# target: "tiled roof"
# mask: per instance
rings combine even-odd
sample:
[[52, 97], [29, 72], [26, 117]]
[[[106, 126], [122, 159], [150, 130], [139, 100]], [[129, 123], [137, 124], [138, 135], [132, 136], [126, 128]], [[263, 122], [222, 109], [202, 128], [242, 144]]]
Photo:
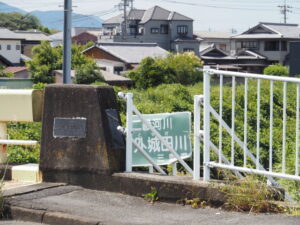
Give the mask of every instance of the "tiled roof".
[[7, 72], [15, 73], [23, 71], [29, 69], [25, 66], [10, 66], [12, 67], [6, 67], [4, 70], [4, 72], [8, 73]]
[[28, 41], [50, 41], [50, 38], [45, 33], [37, 31], [15, 31], [16, 35], [17, 34], [24, 39]]
[[[272, 38], [279, 39], [277, 38], [296, 39], [300, 39], [300, 27], [296, 24], [271, 23], [262, 22], [257, 25], [244, 32], [241, 34], [233, 36], [232, 38], [237, 39], [244, 39], [242, 38], [249, 39], [253, 38], [256, 39], [263, 39]], [[256, 31], [260, 28], [259, 32]]]
[[103, 50], [121, 60], [126, 63], [133, 64], [139, 64], [142, 60], [143, 59], [147, 57], [165, 57], [169, 54], [168, 53], [167, 51], [160, 47], [155, 43], [101, 43], [97, 45], [87, 49], [82, 52], [85, 52], [92, 48], [96, 47]]
[[5, 28], [1, 27], [0, 28], [0, 39], [9, 40], [7, 39], [12, 40], [20, 40], [25, 39], [20, 36], [20, 35], [13, 32]]
[[113, 17], [106, 20], [102, 23], [103, 25], [108, 24], [121, 24], [124, 20], [123, 14], [119, 14], [119, 15]]
[[100, 70], [101, 73], [105, 81], [131, 81], [131, 79], [118, 75], [102, 70]]
[[[128, 12], [128, 19], [131, 20], [139, 20], [141, 24], [148, 22], [150, 20], [168, 20], [168, 21], [172, 20], [176, 20], [183, 21], [181, 20], [188, 21], [192, 21], [192, 19], [181, 14], [177, 12], [172, 12], [162, 8], [158, 6], [155, 6], [147, 10], [145, 10], [133, 9]], [[121, 24], [124, 20], [123, 14], [119, 14], [119, 15], [113, 17], [103, 22], [104, 25], [111, 24]]]
[[140, 23], [142, 24], [147, 22], [150, 20], [183, 20], [192, 21], [192, 19], [180, 14], [176, 12], [172, 12], [162, 8], [158, 6], [155, 6], [145, 11], [144, 15]]
[[222, 32], [218, 32], [202, 31], [195, 31], [194, 34], [202, 39], [210, 38], [221, 39], [229, 39], [232, 35], [230, 33]]

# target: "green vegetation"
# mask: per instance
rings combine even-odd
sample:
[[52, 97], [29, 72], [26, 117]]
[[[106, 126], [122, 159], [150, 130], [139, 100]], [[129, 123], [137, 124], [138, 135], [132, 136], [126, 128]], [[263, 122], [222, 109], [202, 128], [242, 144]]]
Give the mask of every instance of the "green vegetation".
[[238, 180], [237, 181], [228, 183], [220, 188], [227, 196], [226, 202], [223, 206], [224, 209], [245, 212], [255, 212], [253, 213], [270, 212], [280, 213], [284, 212], [284, 208], [280, 206], [273, 202], [280, 194], [274, 189], [272, 189], [265, 184], [252, 177], [246, 177], [246, 178]]
[[144, 195], [143, 194], [144, 199], [148, 201], [153, 204], [154, 202], [158, 200], [158, 194], [156, 188], [152, 187], [151, 186], [151, 191], [148, 193]]
[[[40, 140], [41, 130], [41, 123], [8, 123], [8, 134], [10, 138], [10, 139], [23, 140], [35, 140], [39, 141]], [[8, 161], [11, 163], [37, 163], [39, 160], [39, 152], [40, 146], [38, 145], [33, 147], [15, 146], [9, 146], [8, 149]]]
[[157, 86], [161, 84], [181, 83], [185, 85], [192, 84], [198, 82], [202, 79], [202, 72], [198, 70], [202, 65], [201, 60], [192, 53], [186, 52], [187, 53], [175, 54], [170, 54], [165, 58], [150, 58], [152, 57], [145, 58], [137, 69], [129, 72], [128, 76], [135, 81], [135, 86], [140, 89], [144, 89]]
[[[63, 50], [61, 46], [55, 47], [51, 47], [49, 42], [42, 42], [41, 46], [36, 46], [33, 50], [33, 55], [32, 60], [27, 62], [26, 64], [29, 68], [34, 83], [54, 83], [54, 77], [52, 73], [53, 70], [61, 70], [62, 66]], [[76, 72], [75, 82], [81, 84], [88, 84], [92, 83], [96, 81], [104, 81], [100, 73], [95, 70], [99, 70], [93, 59], [87, 57], [81, 53], [82, 49], [82, 46], [74, 45], [72, 47], [72, 67]]]
[[37, 17], [34, 16], [30, 14], [24, 14], [16, 12], [12, 12], [8, 13], [0, 13], [0, 19], [1, 17], [0, 23], [0, 27], [4, 27], [10, 30], [23, 30], [38, 29], [41, 25]]
[[5, 68], [4, 66], [0, 65], [0, 77], [6, 77], [7, 78], [15, 76], [14, 75], [13, 73], [9, 72], [4, 72]]
[[179, 200], [175, 203], [177, 204], [184, 205], [182, 206], [187, 205], [191, 205], [191, 206], [193, 209], [204, 208], [207, 206], [207, 201], [203, 200], [202, 200], [199, 198], [194, 198], [190, 199], [187, 198]]
[[269, 66], [264, 69], [264, 74], [269, 75], [286, 76], [290, 75], [289, 74], [289, 70], [288, 67], [284, 66], [280, 64], [274, 64]]
[[[137, 89], [125, 90], [134, 94], [134, 102], [138, 109], [143, 113], [154, 113], [184, 111], [193, 111], [193, 95], [203, 93], [202, 88], [202, 83], [198, 83], [190, 86], [184, 86], [180, 84], [163, 84], [156, 87], [143, 90]], [[294, 84], [288, 84], [287, 103], [287, 140], [286, 144], [287, 152], [287, 158], [286, 165], [287, 173], [295, 174], [295, 127], [296, 109], [295, 105], [296, 99], [296, 88]], [[282, 146], [282, 125], [283, 101], [282, 84], [276, 82], [274, 86], [274, 120], [273, 139], [274, 171], [281, 172]], [[261, 155], [260, 162], [268, 170], [269, 140], [269, 118], [270, 114], [269, 107], [269, 101], [270, 97], [268, 81], [261, 81], [261, 123], [260, 127], [261, 131], [260, 146]], [[256, 89], [257, 85], [257, 81], [249, 81], [249, 88], [248, 99], [248, 147], [253, 154], [256, 155], [256, 124], [257, 112], [256, 114], [257, 98]], [[244, 87], [241, 83], [236, 85], [236, 114], [235, 123], [237, 136], [243, 141], [244, 117]], [[223, 88], [225, 98], [223, 104], [223, 118], [227, 124], [231, 124], [231, 87], [228, 85]], [[300, 202], [300, 182], [280, 179], [279, 181], [296, 200]], [[11, 134], [14, 132], [24, 134], [24, 139], [40, 140], [39, 136], [31, 137], [25, 124], [21, 125], [11, 124], [9, 127], [11, 138], [16, 137]], [[231, 137], [223, 130], [223, 153], [230, 159], [231, 141]], [[219, 86], [212, 86], [211, 92], [212, 106], [217, 110], [219, 103]], [[212, 118], [211, 129], [211, 138], [214, 143], [218, 143], [218, 121]], [[243, 149], [236, 145], [235, 160], [235, 165], [243, 166]], [[122, 121], [125, 122], [125, 103], [118, 99], [119, 109], [120, 109]], [[39, 124], [33, 125], [27, 124], [29, 130], [36, 129], [36, 134], [42, 130]], [[249, 167], [256, 167], [247, 157], [247, 163]], [[214, 153], [210, 156], [213, 160], [218, 158]], [[120, 91], [120, 88], [115, 88], [116, 92]]]
[[36, 16], [29, 14], [24, 14], [17, 12], [12, 12], [6, 13], [0, 12], [0, 19], [1, 17], [0, 23], [0, 27], [3, 27], [13, 31], [16, 30], [38, 30], [43, 32], [47, 34], [52, 34], [58, 32], [57, 30], [49, 29], [48, 27], [42, 26], [39, 20]]

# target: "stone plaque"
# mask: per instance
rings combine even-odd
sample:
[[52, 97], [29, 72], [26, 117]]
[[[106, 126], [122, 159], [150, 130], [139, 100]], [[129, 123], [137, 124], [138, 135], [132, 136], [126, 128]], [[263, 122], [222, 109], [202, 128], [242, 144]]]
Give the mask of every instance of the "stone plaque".
[[86, 123], [87, 119], [85, 118], [65, 118], [55, 117], [54, 120], [53, 132], [53, 136], [56, 138], [70, 137], [71, 138], [85, 138], [86, 136]]
[[123, 137], [120, 131], [117, 130], [117, 127], [120, 126], [118, 114], [118, 111], [115, 109], [105, 109], [108, 120], [110, 130], [112, 138], [112, 143], [114, 148], [121, 148], [125, 147], [125, 142]]

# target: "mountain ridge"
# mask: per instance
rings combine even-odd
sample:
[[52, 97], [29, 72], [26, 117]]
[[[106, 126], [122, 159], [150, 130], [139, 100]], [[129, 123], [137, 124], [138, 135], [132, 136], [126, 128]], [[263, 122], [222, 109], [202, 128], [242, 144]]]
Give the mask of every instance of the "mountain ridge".
[[[24, 14], [28, 14], [29, 13], [37, 17], [42, 25], [47, 27], [51, 29], [62, 30], [63, 30], [63, 21], [64, 15], [63, 10], [55, 10], [41, 11], [37, 10], [30, 12], [28, 12], [0, 1], [0, 12], [6, 12], [4, 13], [13, 12], [19, 12]], [[93, 27], [98, 28], [102, 26], [102, 23], [104, 21], [96, 16], [80, 14], [76, 13], [72, 13], [72, 27]]]

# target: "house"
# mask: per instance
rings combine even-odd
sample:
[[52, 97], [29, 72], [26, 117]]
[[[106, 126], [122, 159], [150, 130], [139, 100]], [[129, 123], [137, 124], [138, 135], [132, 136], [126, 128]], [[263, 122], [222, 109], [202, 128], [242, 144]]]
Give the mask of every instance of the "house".
[[11, 67], [6, 67], [4, 70], [5, 73], [9, 72], [14, 74], [14, 78], [16, 78], [29, 79], [30, 77], [30, 72], [29, 72], [27, 67], [25, 66], [15, 66]]
[[231, 37], [232, 35], [230, 33], [222, 32], [201, 31], [200, 31], [195, 31], [194, 34], [200, 42], [200, 52], [206, 49], [212, 45], [214, 45], [219, 49], [220, 49], [224, 51], [230, 52], [231, 48]]
[[221, 49], [214, 45], [212, 45], [200, 52], [200, 57], [204, 62], [205, 65], [208, 65], [214, 68], [233, 71], [244, 71], [256, 73], [261, 73], [263, 69], [268, 65], [267, 59], [266, 57], [252, 51], [244, 49], [233, 55], [229, 52]]
[[72, 43], [74, 43], [80, 45], [84, 45], [88, 43], [88, 42], [92, 42], [97, 43], [99, 34], [98, 32], [86, 31], [72, 37]]
[[[125, 22], [122, 14], [111, 18], [103, 22], [103, 28], [109, 36], [113, 35], [113, 42], [153, 43], [157, 43], [160, 47], [173, 52], [194, 51], [196, 55], [199, 55], [199, 41], [193, 35], [193, 19], [192, 19], [177, 12], [172, 12], [157, 6], [155, 6], [147, 10], [133, 9], [129, 11], [127, 16], [128, 20], [126, 30], [125, 27]], [[100, 42], [105, 38], [101, 36]]]
[[147, 57], [165, 57], [169, 54], [167, 51], [160, 47], [155, 43], [100, 43], [93, 46], [83, 51], [84, 54], [95, 59], [96, 62], [101, 69], [105, 70], [110, 73], [119, 74], [123, 71], [131, 70], [132, 69], [139, 65], [142, 60]]
[[26, 56], [30, 58], [32, 57], [32, 51], [33, 47], [34, 47], [41, 44], [42, 41], [50, 41], [49, 35], [46, 34], [42, 32], [34, 30], [30, 31], [14, 31], [18, 36], [22, 38], [21, 45], [21, 53]]
[[[74, 42], [79, 41], [79, 42], [83, 41], [88, 42], [89, 40], [89, 38], [91, 38], [90, 41], [94, 41], [95, 39], [94, 35], [95, 36], [96, 36], [98, 40], [98, 37], [102, 31], [102, 28], [98, 28], [80, 27], [75, 27], [71, 29], [71, 34], [72, 38], [74, 37], [76, 38], [72, 41]], [[64, 44], [63, 43], [63, 32], [59, 32], [49, 36], [51, 44], [52, 48], [53, 47]], [[83, 33], [86, 33], [86, 35], [78, 36]]]
[[[104, 79], [105, 83], [115, 86], [132, 86], [133, 82], [131, 79], [121, 76], [115, 74], [102, 70], [100, 70], [101, 73]], [[64, 83], [63, 82], [63, 71], [61, 70], [55, 70], [54, 69], [53, 74], [55, 77], [55, 83], [60, 84]], [[75, 77], [76, 71], [74, 70], [71, 71], [71, 75], [72, 81]]]
[[233, 36], [232, 39], [234, 42], [232, 50], [237, 53], [241, 51], [246, 49], [257, 53], [267, 58], [268, 64], [277, 63], [288, 65], [290, 48], [289, 50], [289, 43], [295, 41], [300, 41], [300, 27], [296, 24], [270, 23], [261, 22], [257, 25], [244, 32], [241, 34]]
[[9, 66], [18, 66], [22, 64], [21, 55], [21, 44], [22, 40], [24, 40], [20, 35], [13, 32], [5, 28], [0, 28], [0, 65]]

